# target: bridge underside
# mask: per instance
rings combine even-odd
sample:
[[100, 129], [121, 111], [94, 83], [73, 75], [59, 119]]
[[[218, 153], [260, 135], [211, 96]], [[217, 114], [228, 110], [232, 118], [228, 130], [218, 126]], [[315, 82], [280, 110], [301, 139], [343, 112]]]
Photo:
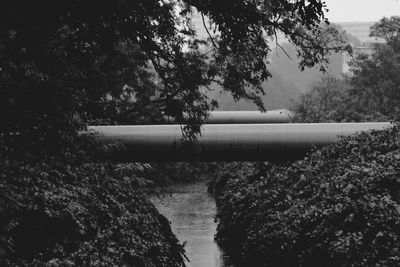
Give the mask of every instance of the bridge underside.
[[283, 161], [301, 158], [313, 147], [322, 147], [333, 143], [343, 136], [353, 135], [362, 131], [375, 130], [381, 130], [391, 125], [388, 123], [320, 123], [316, 124], [225, 124], [203, 125], [202, 134], [196, 143], [188, 144], [182, 142], [182, 134], [180, 125], [147, 125], [125, 126], [92, 126], [88, 129], [99, 132], [101, 140], [106, 143], [118, 143], [122, 145], [115, 155], [118, 159], [123, 160], [148, 162], [155, 161], [190, 161], [194, 160], [205, 161], [244, 161], [248, 160], [273, 161]]

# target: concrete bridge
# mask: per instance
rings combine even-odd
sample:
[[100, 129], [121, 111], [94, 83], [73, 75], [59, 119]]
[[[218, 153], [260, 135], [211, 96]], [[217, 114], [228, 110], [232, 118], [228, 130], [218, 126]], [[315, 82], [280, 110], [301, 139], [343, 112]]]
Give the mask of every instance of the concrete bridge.
[[102, 140], [108, 143], [118, 142], [123, 145], [123, 149], [116, 154], [120, 159], [136, 161], [188, 161], [192, 160], [213, 161], [251, 160], [272, 161], [279, 161], [300, 158], [306, 154], [313, 147], [322, 147], [333, 143], [343, 136], [353, 135], [362, 131], [379, 130], [390, 127], [390, 123], [372, 123], [279, 123], [225, 124], [206, 124], [202, 126], [202, 133], [195, 144], [185, 144], [182, 140], [182, 129], [180, 125], [158, 125], [92, 126], [88, 129], [99, 132]]

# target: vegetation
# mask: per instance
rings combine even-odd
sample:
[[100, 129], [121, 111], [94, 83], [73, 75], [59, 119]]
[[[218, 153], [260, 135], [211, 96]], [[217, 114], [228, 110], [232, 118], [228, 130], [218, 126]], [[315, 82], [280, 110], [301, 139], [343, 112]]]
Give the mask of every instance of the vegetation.
[[383, 18], [378, 22], [373, 25], [370, 30], [370, 36], [373, 37], [380, 38], [386, 41], [386, 44], [390, 47], [395, 51], [399, 51], [400, 49], [400, 42], [399, 44], [400, 38], [399, 34], [400, 26], [400, 16], [393, 16], [389, 18], [385, 17]]
[[302, 95], [298, 104], [296, 104], [295, 111], [295, 120], [301, 122], [340, 122], [348, 120], [349, 121], [360, 121], [362, 116], [357, 110], [354, 102], [350, 95], [349, 96], [350, 85], [346, 80], [329, 76], [327, 76], [322, 78], [320, 82], [314, 84], [310, 92]]
[[301, 122], [311, 122], [315, 123], [322, 122], [351, 122], [374, 121], [386, 121], [390, 120], [388, 112], [384, 115], [378, 111], [365, 106], [364, 97], [357, 94], [349, 78], [338, 78], [330, 76], [325, 76], [318, 82], [314, 84], [310, 92], [303, 94], [300, 98], [299, 102], [295, 104], [295, 112], [294, 121]]
[[[261, 83], [270, 76], [264, 61], [270, 52], [267, 35], [274, 36], [279, 29], [298, 47], [301, 68], [324, 62], [328, 51], [343, 49], [343, 41], [335, 29], [319, 27], [320, 22], [324, 21], [322, 1], [210, 1], [190, 0], [158, 1], [154, 0], [120, 1], [44, 1], [3, 1], [0, 5], [0, 237], [0, 265], [51, 266], [127, 265], [134, 266], [183, 266], [183, 250], [171, 232], [168, 223], [146, 199], [147, 182], [142, 177], [143, 164], [120, 164], [107, 157], [107, 151], [112, 150], [112, 146], [99, 149], [94, 136], [84, 136], [82, 132], [88, 124], [133, 124], [148, 121], [162, 121], [164, 115], [171, 115], [181, 122], [185, 111], [190, 117], [185, 133], [190, 140], [201, 130], [199, 126], [216, 103], [206, 97], [204, 90], [212, 83], [217, 83], [236, 97], [253, 100], [262, 108], [258, 95], [262, 94]], [[195, 11], [208, 18], [209, 39], [198, 40], [189, 20]], [[212, 48], [206, 52], [200, 49], [203, 45]]]
[[[343, 49], [344, 41], [334, 28], [318, 26], [324, 19], [322, 1], [270, 1], [266, 2], [242, 1], [202, 1], [198, 0], [172, 1], [101, 1], [95, 5], [86, 0], [61, 2], [42, 1], [35, 3], [25, 0], [22, 9], [19, 2], [5, 2], [0, 7], [1, 69], [1, 121], [13, 129], [25, 121], [27, 128], [39, 127], [39, 118], [67, 129], [65, 121], [79, 111], [79, 118], [85, 121], [101, 118], [113, 123], [134, 123], [138, 120], [161, 120], [161, 111], [182, 121], [184, 111], [190, 116], [189, 133], [199, 132], [199, 124], [207, 115], [206, 111], [215, 107], [216, 103], [209, 99], [200, 88], [206, 88], [212, 83], [218, 83], [236, 98], [250, 99], [262, 106], [257, 95], [262, 93], [261, 83], [270, 76], [265, 61], [270, 49], [268, 36], [274, 36], [278, 30], [285, 34], [297, 47], [302, 60], [299, 64], [304, 67], [323, 62], [329, 51]], [[197, 40], [189, 17], [196, 11], [209, 19], [208, 32], [218, 32], [205, 40]], [[204, 44], [210, 44], [211, 51], [202, 54], [199, 48]], [[4, 115], [13, 113], [16, 120]]]
[[[400, 171], [398, 162], [400, 158], [400, 125], [394, 125], [393, 127], [382, 131], [365, 132], [355, 136], [344, 138], [335, 144], [313, 152], [300, 161], [278, 165], [266, 164], [253, 164], [234, 163], [221, 171], [212, 187], [216, 194], [218, 211], [217, 218], [218, 224], [217, 241], [251, 266], [400, 266]], [[351, 65], [351, 75], [342, 79], [327, 77], [315, 85], [311, 92], [303, 96], [297, 108], [299, 122], [313, 122], [387, 120], [398, 113], [399, 70], [398, 43], [398, 17], [382, 19], [371, 28], [371, 36], [385, 38], [386, 44], [377, 45], [372, 56], [362, 55], [355, 58]]]
[[376, 44], [372, 55], [361, 54], [356, 56], [350, 63], [350, 75], [342, 78], [325, 77], [319, 82], [314, 85], [311, 91], [303, 95], [295, 108], [297, 112], [297, 120], [305, 122], [319, 122], [334, 121], [338, 122], [351, 121], [383, 121], [396, 117], [399, 111], [400, 97], [400, 81], [398, 73], [400, 72], [400, 47], [399, 49], [400, 38], [397, 33], [400, 17], [395, 16], [390, 18], [384, 18], [372, 26], [370, 30], [370, 36], [383, 39], [385, 43]]
[[368, 133], [346, 138], [334, 145], [315, 151], [306, 158], [286, 166], [261, 165], [228, 166], [226, 171], [221, 172], [216, 184], [218, 232], [216, 240], [228, 250], [233, 243], [238, 250], [234, 253], [246, 259], [246, 264], [253, 266], [397, 266], [400, 262], [400, 182], [399, 178], [400, 170], [397, 163], [400, 158], [400, 130], [397, 126], [391, 129], [379, 132]]
[[[343, 56], [342, 51], [328, 55], [329, 64], [323, 68], [327, 72], [320, 72], [321, 65], [317, 64], [313, 68], [309, 68], [302, 70], [297, 67], [300, 60], [297, 55], [297, 49], [294, 44], [284, 41], [281, 43], [276, 45], [271, 52], [269, 70], [272, 76], [262, 84], [265, 94], [261, 99], [265, 106], [269, 109], [293, 109], [294, 104], [299, 102], [302, 92], [309, 92], [312, 85], [316, 82], [324, 78], [328, 74], [333, 77], [342, 77], [342, 64]], [[218, 100], [218, 109], [225, 110], [257, 110], [257, 106], [253, 103], [245, 100], [235, 101], [228, 92], [223, 92], [219, 87], [207, 94]], [[331, 24], [331, 26], [336, 28], [339, 32], [343, 32], [347, 42], [353, 45], [359, 45], [361, 44], [357, 37], [345, 32], [339, 24]], [[316, 101], [314, 104], [319, 105]]]
[[[386, 44], [380, 44], [376, 45], [375, 50], [372, 56], [364, 55], [360, 55], [353, 60], [351, 67], [352, 74], [351, 81], [353, 87], [352, 96], [360, 98], [360, 104], [363, 105], [366, 113], [378, 112], [387, 116], [399, 112], [400, 96], [399, 90], [400, 86], [400, 79], [398, 76], [400, 69], [400, 48], [397, 43], [400, 42], [400, 37], [396, 35], [398, 40], [391, 36], [390, 29], [386, 29], [387, 33], [381, 33], [381, 27], [385, 27], [386, 20], [384, 19], [371, 27], [371, 36], [378, 37], [386, 37]], [[392, 17], [393, 23], [400, 21], [400, 17]], [[397, 24], [391, 25], [396, 26]]]
[[51, 156], [38, 156], [16, 145], [10, 146], [10, 142], [22, 143], [18, 135], [5, 143], [5, 138], [1, 137], [0, 166], [1, 209], [0, 232], [0, 266], [108, 266], [112, 265], [147, 266], [183, 266], [183, 248], [171, 231], [169, 223], [146, 198], [147, 188], [149, 181], [143, 178], [144, 165], [134, 163], [116, 164], [108, 159], [95, 154], [105, 153], [99, 144], [93, 141], [92, 137], [82, 136], [74, 140], [74, 144]]

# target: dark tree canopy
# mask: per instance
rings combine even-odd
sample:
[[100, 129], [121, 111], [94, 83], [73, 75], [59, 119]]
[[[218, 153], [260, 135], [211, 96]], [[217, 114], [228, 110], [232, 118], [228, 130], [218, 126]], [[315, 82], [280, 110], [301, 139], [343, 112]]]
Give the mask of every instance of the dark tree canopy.
[[[188, 113], [191, 132], [199, 131], [198, 125], [216, 104], [206, 96], [207, 86], [214, 82], [221, 84], [225, 90], [231, 91], [235, 98], [251, 99], [263, 108], [258, 96], [262, 93], [261, 82], [268, 78], [267, 59], [271, 46], [269, 37], [282, 33], [292, 42], [297, 45], [302, 67], [323, 63], [329, 50], [343, 49], [344, 41], [333, 28], [319, 27], [324, 20], [324, 5], [322, 0], [273, 0], [269, 1], [199, 0], [181, 0], [163, 1], [147, 0], [91, 1], [87, 0], [57, 1], [27, 1], [20, 0], [3, 2], [0, 7], [0, 120], [5, 132], [37, 132], [39, 136], [48, 138], [88, 123], [136, 123], [146, 120], [162, 120], [162, 113], [182, 119], [183, 112]], [[190, 19], [195, 11], [208, 18], [206, 25], [210, 34], [209, 40], [198, 40]], [[210, 45], [211, 50], [203, 54], [199, 46]]]

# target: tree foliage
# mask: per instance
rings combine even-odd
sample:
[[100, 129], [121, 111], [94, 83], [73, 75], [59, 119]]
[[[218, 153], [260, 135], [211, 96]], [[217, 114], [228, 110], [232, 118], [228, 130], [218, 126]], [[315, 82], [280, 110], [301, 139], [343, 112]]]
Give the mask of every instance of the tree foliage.
[[[2, 2], [0, 10], [0, 64], [2, 123], [7, 131], [20, 131], [21, 126], [30, 132], [34, 127], [51, 132], [59, 128], [68, 129], [76, 124], [101, 119], [108, 119], [120, 123], [132, 123], [142, 116], [160, 120], [160, 111], [181, 119], [184, 111], [188, 113], [194, 126], [206, 117], [206, 111], [216, 106], [199, 88], [208, 86], [212, 82], [218, 82], [227, 90], [231, 91], [235, 97], [252, 99], [260, 105], [257, 95], [262, 91], [261, 84], [269, 75], [265, 61], [270, 49], [267, 36], [273, 36], [278, 32], [283, 32], [298, 48], [299, 55], [303, 58], [300, 66], [310, 66], [323, 61], [329, 50], [343, 49], [341, 40], [331, 43], [339, 35], [335, 29], [328, 28], [322, 29], [319, 25], [324, 18], [322, 1], [197, 1], [193, 0], [155, 1], [77, 1], [32, 1]], [[196, 11], [209, 18], [211, 32], [218, 33], [206, 40], [197, 39], [189, 18]], [[214, 45], [211, 52], [203, 54], [197, 48], [207, 42]], [[52, 127], [44, 125], [44, 121], [51, 122]], [[324, 35], [327, 30], [333, 35]]]
[[360, 121], [360, 115], [355, 112], [355, 107], [351, 104], [355, 104], [349, 94], [350, 86], [346, 80], [328, 76], [325, 76], [318, 82], [314, 84], [310, 92], [303, 94], [295, 107], [296, 115], [295, 117], [296, 121], [305, 122], [331, 122], [354, 121]]
[[259, 166], [255, 165], [228, 166], [219, 176], [216, 186], [218, 214], [217, 240], [227, 249], [231, 248], [233, 243], [236, 249], [234, 254], [246, 259], [245, 264], [254, 266], [397, 266], [400, 262], [400, 213], [399, 146], [400, 130], [397, 126], [388, 130], [362, 134], [358, 136], [348, 137], [331, 146], [315, 151], [304, 159], [284, 166], [274, 165]]
[[348, 77], [337, 78], [335, 77], [325, 76], [318, 82], [314, 84], [310, 92], [304, 93], [294, 107], [295, 112], [294, 121], [299, 122], [310, 122], [314, 123], [323, 122], [350, 122], [373, 121], [387, 121], [390, 119], [388, 115], [384, 115], [377, 110], [372, 108], [367, 102], [366, 96], [356, 91]]
[[393, 16], [389, 18], [386, 17], [382, 18], [379, 22], [375, 23], [370, 29], [370, 37], [381, 38], [385, 40], [387, 44], [388, 45], [393, 48], [394, 51], [399, 51], [400, 47], [400, 16]]
[[351, 82], [354, 88], [352, 95], [359, 98], [367, 113], [378, 112], [386, 116], [391, 116], [399, 111], [398, 107], [400, 103], [400, 80], [398, 76], [400, 69], [400, 36], [398, 35], [400, 19], [397, 15], [390, 18], [385, 17], [371, 27], [369, 36], [383, 38], [387, 42], [384, 44], [377, 44], [374, 51], [371, 56], [361, 54], [352, 61], [350, 66], [352, 75]]
[[400, 97], [400, 79], [398, 73], [400, 73], [400, 51], [398, 46], [400, 39], [398, 32], [399, 17], [395, 16], [390, 18], [384, 18], [372, 26], [370, 30], [370, 36], [384, 39], [387, 43], [380, 43], [376, 44], [371, 55], [365, 54], [358, 54], [350, 61], [350, 74], [339, 79], [326, 77], [314, 85], [311, 91], [303, 95], [301, 99], [295, 108], [298, 114], [297, 119], [300, 121], [312, 122], [333, 121], [367, 121], [376, 120], [381, 121], [396, 117], [399, 111]]
[[[161, 121], [164, 115], [172, 115], [181, 123], [185, 112], [189, 115], [187, 136], [191, 137], [199, 132], [201, 123], [216, 103], [207, 98], [205, 91], [211, 83], [216, 82], [235, 96], [250, 99], [261, 105], [258, 95], [262, 93], [261, 84], [269, 75], [265, 61], [270, 49], [268, 38], [282, 31], [298, 48], [298, 53], [302, 57], [301, 66], [311, 66], [324, 61], [328, 51], [343, 49], [343, 43], [334, 29], [320, 27], [325, 6], [321, 0], [226, 1], [175, 0], [169, 1], [147, 0], [130, 1], [126, 0], [100, 1], [81, 0], [37, 1], [18, 0], [0, 2], [0, 186], [1, 190], [0, 199], [0, 263], [12, 265], [97, 265], [182, 266], [182, 249], [171, 233], [168, 224], [145, 199], [143, 181], [138, 171], [143, 165], [118, 165], [99, 155], [105, 152], [89, 145], [93, 138], [83, 139], [80, 133], [87, 124], [132, 124], [150, 120]], [[195, 11], [208, 18], [210, 37], [204, 41], [196, 37], [191, 17]], [[207, 53], [199, 48], [205, 45], [213, 47]], [[325, 30], [333, 34], [324, 36]]]
[[388, 45], [380, 45], [375, 48], [375, 52], [370, 57], [366, 55], [359, 55], [353, 62], [352, 60], [351, 69], [352, 75], [351, 82], [353, 86], [352, 95], [354, 97], [358, 97], [366, 113], [371, 113], [378, 112], [384, 115], [389, 116], [399, 111], [400, 97], [400, 79], [398, 75], [400, 68], [400, 53], [396, 52]]
[[0, 158], [0, 189], [0, 266], [158, 266], [183, 266], [184, 250], [172, 232], [169, 223], [146, 198], [147, 189], [150, 181], [144, 178], [145, 165], [136, 163], [124, 163], [118, 164], [103, 157], [96, 157], [97, 153], [105, 153], [91, 137], [83, 136], [74, 141], [74, 145], [59, 155], [42, 157], [29, 153], [22, 154], [4, 143], [4, 139], [0, 139], [1, 143]]

